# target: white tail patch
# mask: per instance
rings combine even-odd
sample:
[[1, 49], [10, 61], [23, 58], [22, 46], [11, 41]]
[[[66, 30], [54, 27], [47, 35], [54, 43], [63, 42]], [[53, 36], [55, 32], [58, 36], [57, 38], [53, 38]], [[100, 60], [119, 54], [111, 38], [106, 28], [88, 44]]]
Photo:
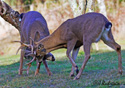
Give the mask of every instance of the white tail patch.
[[110, 30], [112, 26], [110, 24], [107, 29], [106, 27], [106, 31], [109, 31]]
[[111, 29], [111, 25], [110, 24], [108, 28], [105, 28], [104, 33], [103, 31], [103, 36], [106, 40], [107, 42], [109, 40], [108, 33]]

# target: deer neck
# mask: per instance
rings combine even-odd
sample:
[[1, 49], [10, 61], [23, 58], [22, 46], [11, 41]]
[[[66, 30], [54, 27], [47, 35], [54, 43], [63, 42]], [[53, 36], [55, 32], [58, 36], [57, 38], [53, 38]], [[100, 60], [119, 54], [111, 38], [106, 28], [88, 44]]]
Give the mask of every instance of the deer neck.
[[60, 30], [56, 30], [55, 32], [48, 36], [43, 39], [36, 44], [39, 44], [37, 45], [42, 44], [46, 50], [47, 53], [56, 49], [58, 49], [58, 46], [60, 49], [61, 46], [60, 45], [66, 44], [65, 43], [65, 41], [60, 38]]

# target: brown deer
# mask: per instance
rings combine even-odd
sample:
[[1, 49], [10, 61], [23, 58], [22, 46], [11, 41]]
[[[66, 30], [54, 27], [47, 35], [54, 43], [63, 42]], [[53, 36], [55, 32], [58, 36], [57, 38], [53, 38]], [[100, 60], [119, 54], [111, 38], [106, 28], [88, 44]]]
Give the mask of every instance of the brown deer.
[[[91, 45], [93, 42], [97, 42], [101, 39], [104, 43], [112, 48], [117, 51], [118, 57], [118, 70], [121, 75], [122, 73], [122, 65], [121, 50], [121, 46], [116, 43], [113, 37], [111, 30], [112, 25], [105, 16], [99, 13], [91, 12], [93, 13], [87, 13], [85, 14], [72, 19], [69, 19], [66, 21], [60, 26], [50, 35], [42, 39], [38, 42], [35, 42], [33, 47], [33, 51], [37, 53], [34, 53], [34, 55], [39, 55], [44, 53], [44, 55], [51, 51], [61, 48], [67, 48], [67, 53], [66, 51], [67, 56], [72, 64], [72, 69], [70, 75], [71, 76], [75, 75], [74, 74], [74, 67], [75, 69], [77, 74], [74, 80], [79, 79], [90, 57], [90, 49]], [[78, 70], [78, 66], [76, 65], [75, 60], [77, 56], [79, 49], [79, 48], [82, 44], [85, 54], [85, 58], [81, 67], [80, 71]], [[71, 50], [72, 52], [72, 58], [71, 55]]]
[[[30, 39], [30, 38], [34, 40], [33, 41], [37, 41], [49, 35], [49, 33], [46, 21], [45, 20], [42, 15], [38, 12], [34, 11], [32, 11], [25, 13], [19, 14], [19, 12], [15, 11], [7, 4], [3, 1], [0, 0], [0, 16], [5, 20], [11, 24], [18, 29], [21, 37], [21, 43], [23, 47], [20, 47], [21, 49], [20, 63], [19, 72], [20, 76], [22, 73], [22, 71], [27, 71], [27, 75], [29, 73], [29, 69], [31, 65], [32, 62], [28, 63], [28, 67], [27, 69], [23, 69], [23, 61], [24, 55], [27, 59], [28, 58], [27, 55], [29, 53], [30, 49], [26, 48], [26, 49], [22, 48], [24, 47], [23, 44], [23, 43], [32, 44], [32, 40], [31, 42]], [[33, 58], [37, 60], [37, 70], [35, 71], [35, 75], [39, 73], [40, 65], [42, 61], [46, 68], [49, 76], [50, 74], [51, 76], [51, 73], [47, 65], [46, 59], [47, 60], [55, 61], [53, 60], [55, 60], [54, 56], [50, 53], [49, 53], [44, 56], [40, 56], [34, 57]], [[37, 58], [39, 59], [36, 59]]]

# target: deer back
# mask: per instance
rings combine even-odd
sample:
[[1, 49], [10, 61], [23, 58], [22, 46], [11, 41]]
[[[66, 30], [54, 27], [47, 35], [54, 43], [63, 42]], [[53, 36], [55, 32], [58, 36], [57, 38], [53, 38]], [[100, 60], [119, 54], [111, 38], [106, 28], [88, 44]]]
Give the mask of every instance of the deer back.
[[99, 13], [91, 12], [93, 13], [88, 13], [77, 17], [72, 19], [69, 19], [62, 24], [56, 31], [58, 30], [59, 31], [60, 29], [61, 37], [60, 35], [61, 39], [69, 41], [71, 39], [73, 39], [73, 37], [79, 39], [77, 40], [83, 42], [83, 38], [86, 38], [84, 39], [92, 41], [94, 42], [95, 41], [98, 36], [99, 38], [99, 33], [100, 35], [103, 29], [104, 26], [105, 28], [106, 23], [109, 22], [106, 17]]
[[[34, 40], [36, 41], [37, 40], [38, 41], [38, 38], [41, 39], [49, 35], [49, 33], [46, 21], [45, 20], [42, 15], [38, 12], [34, 11], [30, 11], [26, 13], [21, 14], [24, 16], [22, 16], [21, 27], [21, 35], [26, 43], [29, 43], [30, 37]], [[38, 32], [39, 33], [38, 37], [37, 37], [36, 33]], [[37, 39], [35, 39], [36, 37]]]

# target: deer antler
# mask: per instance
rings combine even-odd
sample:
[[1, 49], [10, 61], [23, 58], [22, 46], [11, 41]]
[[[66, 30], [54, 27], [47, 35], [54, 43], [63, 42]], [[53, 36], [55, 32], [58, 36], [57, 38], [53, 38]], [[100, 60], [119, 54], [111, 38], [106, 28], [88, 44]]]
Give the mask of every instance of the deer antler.
[[26, 44], [21, 41], [14, 41], [12, 42], [17, 42], [21, 43], [22, 46], [30, 47], [30, 45], [28, 44]]
[[31, 48], [33, 54], [33, 46], [30, 44], [26, 44], [21, 41], [14, 41], [12, 42], [17, 42], [21, 43], [21, 45], [18, 49], [16, 53], [17, 54], [20, 49], [24, 47], [27, 47]]
[[25, 65], [30, 65], [36, 58], [36, 56], [34, 56], [32, 60], [28, 63]]
[[29, 71], [29, 70], [31, 66], [31, 63], [36, 59], [35, 55], [32, 60], [28, 63], [25, 65], [28, 65], [27, 72], [28, 75]]
[[[32, 54], [32, 52], [26, 55], [26, 56], [30, 56], [34, 57], [36, 55], [36, 51], [35, 50]], [[28, 52], [30, 52], [29, 50]]]
[[30, 45], [32, 45], [32, 46], [31, 50], [33, 54], [34, 45], [34, 41], [30, 36]]
[[17, 51], [16, 54], [17, 55], [19, 51], [19, 50], [23, 48], [23, 46], [20, 46]]

